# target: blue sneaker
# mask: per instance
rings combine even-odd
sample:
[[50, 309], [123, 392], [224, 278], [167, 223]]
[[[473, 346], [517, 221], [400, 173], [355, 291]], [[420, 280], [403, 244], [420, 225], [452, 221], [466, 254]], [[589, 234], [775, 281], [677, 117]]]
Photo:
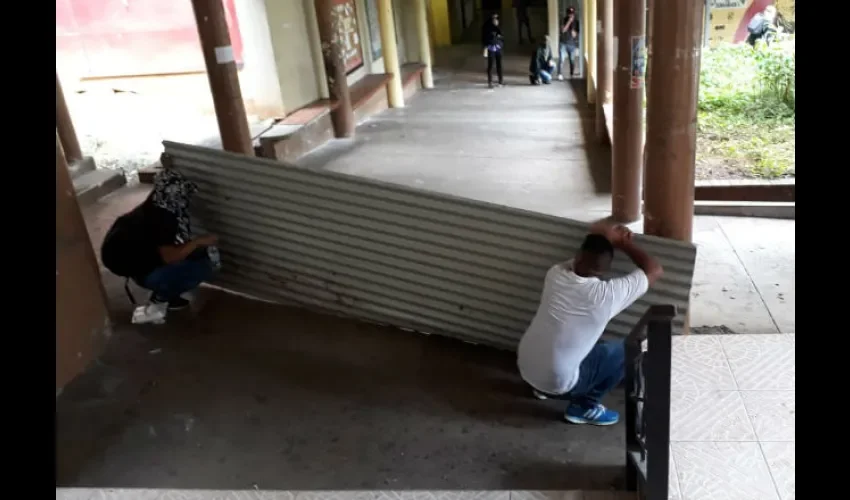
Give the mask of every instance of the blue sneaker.
[[574, 424], [588, 424], [602, 426], [615, 425], [619, 420], [619, 413], [613, 410], [608, 409], [604, 406], [600, 404], [590, 407], [586, 407], [575, 404], [570, 404], [567, 409], [564, 415], [565, 420]]

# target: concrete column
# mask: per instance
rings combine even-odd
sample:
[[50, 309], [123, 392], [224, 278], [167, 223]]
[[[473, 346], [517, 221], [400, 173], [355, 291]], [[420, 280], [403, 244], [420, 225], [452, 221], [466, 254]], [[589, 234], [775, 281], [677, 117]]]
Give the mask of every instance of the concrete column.
[[426, 66], [422, 73], [421, 78], [423, 88], [429, 89], [433, 88], [433, 77], [430, 39], [428, 26], [427, 9], [426, 0], [415, 0], [416, 18], [418, 41], [420, 56], [420, 62]]
[[315, 0], [315, 7], [327, 83], [330, 99], [338, 103], [331, 115], [334, 129], [335, 137], [340, 138], [352, 137], [355, 132], [355, 121], [342, 51], [339, 25], [340, 21], [332, 0]]
[[[644, 86], [643, 64], [645, 37], [645, 0], [630, 0], [626, 2], [618, 2], [614, 17], [617, 55], [614, 71], [612, 180], [612, 216], [616, 221], [626, 223], [639, 220], [641, 216], [641, 199], [643, 152], [643, 110], [642, 106]], [[641, 74], [635, 76], [636, 64]]]
[[395, 21], [393, 11], [392, 0], [378, 0], [378, 7], [380, 31], [382, 46], [385, 72], [391, 75], [391, 79], [388, 83], [388, 98], [390, 107], [397, 108], [404, 107], [404, 98], [401, 80], [401, 76], [396, 39]]
[[222, 0], [191, 0], [203, 53], [220, 133], [223, 150], [254, 156], [254, 152], [244, 104], [239, 83], [239, 78], [229, 34]]
[[596, 6], [597, 0], [585, 0], [583, 8], [585, 21], [582, 27], [584, 33], [586, 58], [585, 74], [587, 86], [587, 98], [588, 104], [594, 104], [596, 101], [597, 86], [596, 75], [597, 62], [596, 43]]
[[613, 38], [613, 0], [597, 0], [597, 27], [601, 27], [597, 32], [597, 82], [596, 133], [598, 140], [605, 141], [608, 135], [603, 106], [611, 103], [613, 99], [613, 59], [614, 55]]
[[698, 91], [703, 22], [704, 2], [672, 0], [654, 0], [652, 13], [653, 37], [652, 43], [663, 50], [654, 51], [651, 69], [653, 81], [665, 83], [649, 87], [647, 116], [646, 159], [646, 185], [644, 219], [644, 233], [690, 242], [692, 238], [693, 224]]
[[64, 153], [64, 157], [70, 163], [80, 161], [83, 157], [80, 144], [70, 115], [58, 75], [56, 72], [56, 128], [59, 140]]
[[558, 54], [559, 35], [560, 33], [560, 20], [562, 13], [559, 12], [559, 4], [558, 0], [547, 0], [547, 8], [548, 30], [550, 41], [550, 46], [553, 55]]

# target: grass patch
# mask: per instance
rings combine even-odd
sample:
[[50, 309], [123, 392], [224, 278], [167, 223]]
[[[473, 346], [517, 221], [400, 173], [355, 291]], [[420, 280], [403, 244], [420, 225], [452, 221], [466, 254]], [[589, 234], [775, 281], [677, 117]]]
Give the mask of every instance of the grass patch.
[[702, 57], [698, 111], [697, 164], [697, 177], [705, 179], [730, 178], [764, 178], [771, 179], [795, 176], [795, 57], [794, 38], [789, 38], [768, 46], [760, 46], [755, 50], [747, 44], [729, 45], [705, 50]]

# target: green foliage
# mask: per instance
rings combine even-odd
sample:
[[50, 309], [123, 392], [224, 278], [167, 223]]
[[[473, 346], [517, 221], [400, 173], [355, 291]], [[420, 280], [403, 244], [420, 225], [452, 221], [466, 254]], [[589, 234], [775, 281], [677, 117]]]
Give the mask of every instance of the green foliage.
[[795, 175], [795, 59], [794, 38], [785, 37], [769, 45], [759, 44], [755, 49], [746, 44], [727, 45], [705, 50], [702, 55], [699, 100], [699, 122], [698, 159], [732, 165], [744, 176], [772, 178]]

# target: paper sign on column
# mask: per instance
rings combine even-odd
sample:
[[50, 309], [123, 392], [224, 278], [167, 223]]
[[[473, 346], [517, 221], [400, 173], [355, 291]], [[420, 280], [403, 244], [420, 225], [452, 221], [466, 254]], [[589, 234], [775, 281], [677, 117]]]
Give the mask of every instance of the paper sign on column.
[[222, 46], [218, 47], [215, 47], [215, 59], [218, 64], [226, 64], [235, 61], [235, 58], [232, 46]]
[[597, 33], [602, 33], [603, 31], [603, 27], [602, 29], [603, 24], [601, 20], [597, 20], [597, 25], [596, 23], [597, 29]]

